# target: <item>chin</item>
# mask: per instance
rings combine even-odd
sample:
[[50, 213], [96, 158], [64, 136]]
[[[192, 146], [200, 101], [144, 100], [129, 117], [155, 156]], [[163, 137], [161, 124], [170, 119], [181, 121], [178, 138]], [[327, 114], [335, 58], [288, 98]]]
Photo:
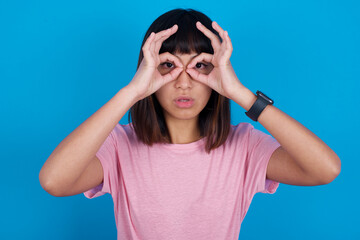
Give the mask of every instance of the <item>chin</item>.
[[199, 113], [192, 111], [177, 111], [177, 112], [173, 114], [169, 114], [171, 118], [181, 120], [190, 120], [197, 119], [199, 117]]
[[196, 118], [197, 120], [198, 116], [199, 115], [189, 114], [185, 114], [181, 115], [173, 116], [175, 118], [181, 120], [191, 120]]

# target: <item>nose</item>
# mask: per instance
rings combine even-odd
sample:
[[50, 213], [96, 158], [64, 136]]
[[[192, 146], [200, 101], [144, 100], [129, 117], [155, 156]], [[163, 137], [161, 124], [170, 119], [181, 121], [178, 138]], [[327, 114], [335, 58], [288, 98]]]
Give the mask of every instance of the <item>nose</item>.
[[179, 75], [175, 83], [175, 87], [178, 88], [184, 89], [191, 88], [192, 86], [192, 80], [189, 74], [184, 69]]

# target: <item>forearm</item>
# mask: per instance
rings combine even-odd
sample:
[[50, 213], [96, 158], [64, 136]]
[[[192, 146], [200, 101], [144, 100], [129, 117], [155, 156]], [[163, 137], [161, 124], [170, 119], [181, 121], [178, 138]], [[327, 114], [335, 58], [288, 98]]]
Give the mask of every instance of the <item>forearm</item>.
[[[322, 140], [296, 120], [274, 106], [268, 105], [259, 116], [258, 121], [281, 145], [303, 170], [310, 176], [315, 176], [324, 179], [330, 178], [327, 176], [337, 175], [341, 165], [340, 160], [334, 151], [322, 141]], [[247, 88], [243, 87], [238, 89], [238, 94], [235, 95], [240, 97], [236, 97], [233, 100], [243, 107], [247, 112], [256, 100], [256, 95]]]
[[103, 106], [87, 119], [65, 138], [54, 150], [46, 161], [41, 170], [39, 177], [42, 184], [46, 185], [57, 184], [60, 182], [64, 185], [70, 185], [76, 181], [94, 157], [96, 153], [112, 130], [129, 109], [136, 101], [130, 89], [123, 88]]

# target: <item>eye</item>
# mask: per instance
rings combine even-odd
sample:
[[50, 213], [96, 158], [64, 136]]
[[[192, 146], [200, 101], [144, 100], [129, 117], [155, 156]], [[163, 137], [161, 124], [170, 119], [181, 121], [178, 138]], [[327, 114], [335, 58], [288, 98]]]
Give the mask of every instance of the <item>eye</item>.
[[175, 65], [173, 63], [169, 62], [165, 62], [161, 64], [160, 65], [166, 68], [171, 68]]
[[203, 67], [204, 68], [205, 68], [209, 65], [202, 63], [198, 63], [194, 66], [199, 69], [201, 68], [202, 65]]
[[214, 67], [211, 63], [205, 62], [207, 63], [199, 62], [195, 65], [194, 69], [202, 73], [202, 74], [206, 74], [207, 75], [211, 72]]

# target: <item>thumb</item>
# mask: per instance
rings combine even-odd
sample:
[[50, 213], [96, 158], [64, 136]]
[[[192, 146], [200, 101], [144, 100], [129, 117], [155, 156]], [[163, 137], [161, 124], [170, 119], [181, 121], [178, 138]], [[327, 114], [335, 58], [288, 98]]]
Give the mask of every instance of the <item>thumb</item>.
[[204, 74], [202, 74], [195, 70], [190, 68], [189, 68], [187, 69], [186, 70], [186, 71], [193, 79], [202, 83], [207, 84], [207, 76]]
[[176, 79], [182, 71], [184, 69], [181, 67], [177, 67], [170, 72], [163, 76], [164, 81], [164, 85], [165, 84]]

